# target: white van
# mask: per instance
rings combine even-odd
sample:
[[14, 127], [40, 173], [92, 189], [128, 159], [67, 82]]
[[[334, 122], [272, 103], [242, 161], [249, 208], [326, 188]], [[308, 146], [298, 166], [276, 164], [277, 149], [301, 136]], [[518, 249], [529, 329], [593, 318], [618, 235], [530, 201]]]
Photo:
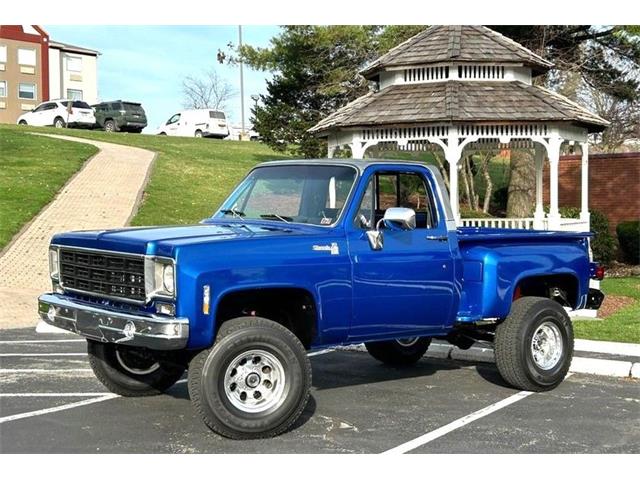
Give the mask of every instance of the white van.
[[229, 130], [224, 112], [210, 109], [195, 109], [191, 110], [185, 110], [172, 115], [166, 123], [158, 128], [157, 134], [164, 135], [194, 137], [205, 137], [224, 138], [229, 135]]

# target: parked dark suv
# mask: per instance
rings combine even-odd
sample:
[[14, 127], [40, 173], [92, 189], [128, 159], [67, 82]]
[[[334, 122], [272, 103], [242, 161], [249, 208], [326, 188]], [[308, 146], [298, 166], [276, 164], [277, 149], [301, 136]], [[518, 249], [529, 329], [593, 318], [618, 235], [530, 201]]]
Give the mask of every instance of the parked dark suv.
[[96, 121], [97, 126], [108, 132], [123, 131], [127, 131], [135, 133], [140, 133], [147, 125], [147, 121], [145, 112], [140, 103], [130, 102], [119, 100], [104, 102], [94, 105]]

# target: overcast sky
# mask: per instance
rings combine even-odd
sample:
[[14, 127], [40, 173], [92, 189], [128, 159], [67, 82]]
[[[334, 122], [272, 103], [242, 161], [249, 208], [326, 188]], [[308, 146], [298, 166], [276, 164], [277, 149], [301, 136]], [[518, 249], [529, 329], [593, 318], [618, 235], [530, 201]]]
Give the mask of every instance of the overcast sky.
[[[182, 107], [181, 83], [184, 75], [196, 75], [214, 66], [219, 75], [227, 80], [239, 91], [239, 67], [218, 64], [216, 57], [218, 49], [229, 50], [225, 47], [229, 42], [238, 43], [238, 26], [64, 26], [44, 25], [52, 40], [98, 50], [101, 54], [98, 60], [98, 93], [101, 101], [120, 99], [141, 102], [147, 113], [149, 125], [144, 133], [149, 133]], [[250, 95], [265, 92], [265, 79], [269, 74], [245, 68], [245, 116], [248, 122], [250, 114], [249, 108], [253, 104]], [[278, 26], [243, 26], [243, 42], [255, 46], [268, 46], [270, 38], [278, 33]], [[240, 94], [228, 104], [227, 113], [233, 123], [240, 123]]]

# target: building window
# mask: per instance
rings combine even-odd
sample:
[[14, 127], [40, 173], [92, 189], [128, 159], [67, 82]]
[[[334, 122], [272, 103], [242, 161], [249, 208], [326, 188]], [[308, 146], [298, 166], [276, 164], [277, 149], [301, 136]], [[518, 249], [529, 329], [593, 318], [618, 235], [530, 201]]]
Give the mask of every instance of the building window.
[[81, 72], [82, 70], [82, 58], [80, 57], [76, 57], [68, 56], [67, 55], [66, 60], [67, 71], [76, 72]]
[[0, 63], [6, 63], [7, 61], [7, 46], [5, 45], [0, 45]]
[[83, 94], [82, 90], [74, 89], [67, 89], [67, 98], [71, 100], [83, 100]]
[[21, 99], [36, 100], [36, 85], [29, 83], [19, 83], [18, 97]]
[[18, 48], [18, 64], [26, 66], [36, 66], [36, 49], [30, 49]]
[[7, 95], [7, 82], [3, 80], [1, 81], [0, 82], [0, 97], [6, 97]]

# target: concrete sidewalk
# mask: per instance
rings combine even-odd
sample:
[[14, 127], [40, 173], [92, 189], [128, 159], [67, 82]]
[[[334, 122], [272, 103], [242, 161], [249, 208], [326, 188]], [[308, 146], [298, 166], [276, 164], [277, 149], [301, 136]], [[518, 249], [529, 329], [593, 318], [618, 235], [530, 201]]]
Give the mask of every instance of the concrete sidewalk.
[[51, 238], [55, 233], [73, 230], [106, 229], [126, 226], [137, 209], [155, 154], [146, 150], [114, 144], [58, 135], [45, 135], [55, 138], [91, 144], [100, 149], [61, 190], [52, 202], [41, 211], [13, 241], [0, 258], [0, 329], [33, 326], [37, 324], [37, 296], [51, 288], [48, 268], [48, 246]]

